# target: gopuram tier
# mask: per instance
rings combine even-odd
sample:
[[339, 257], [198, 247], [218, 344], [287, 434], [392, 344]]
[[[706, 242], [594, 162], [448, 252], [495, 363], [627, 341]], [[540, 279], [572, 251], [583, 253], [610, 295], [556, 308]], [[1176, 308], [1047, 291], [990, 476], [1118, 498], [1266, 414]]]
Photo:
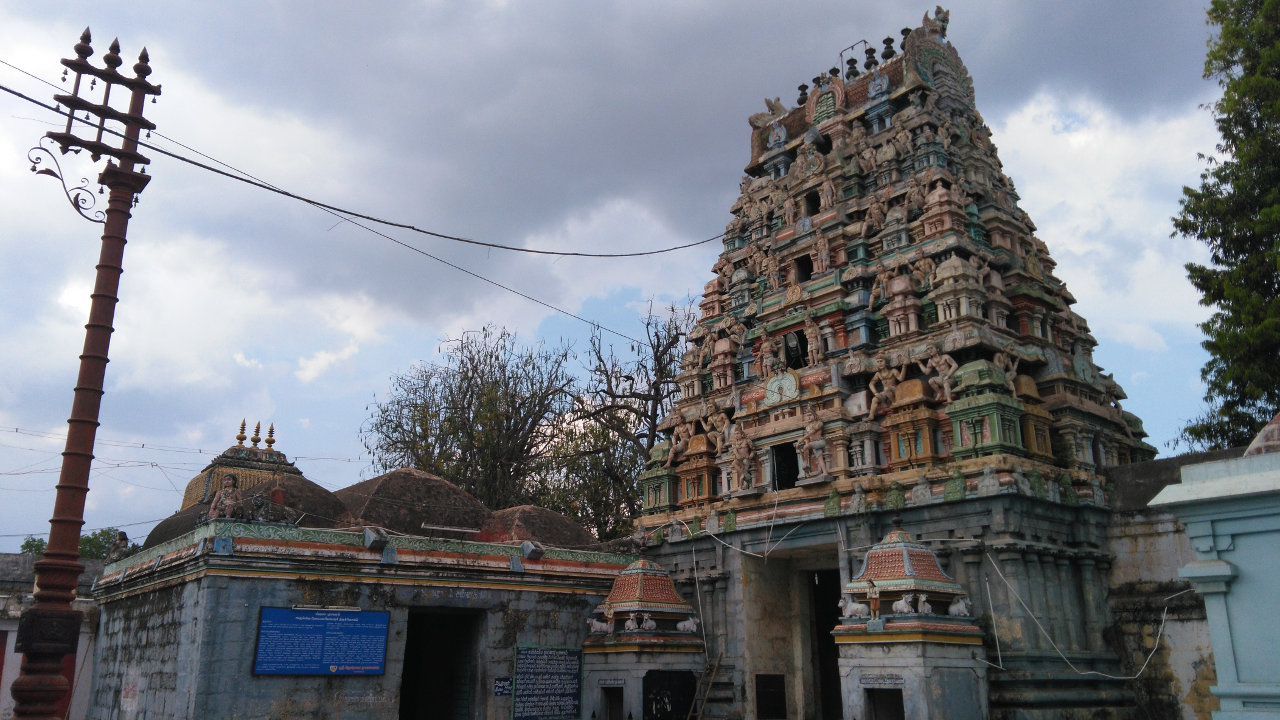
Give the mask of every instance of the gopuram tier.
[[945, 15], [907, 33], [897, 48], [889, 37], [882, 48], [868, 47], [861, 71], [855, 58], [801, 86], [796, 108], [767, 100], [768, 111], [751, 116], [750, 160], [724, 238], [679, 375], [680, 401], [661, 427], [672, 434], [668, 454], [652, 462], [642, 481], [647, 526], [656, 528], [666, 514], [688, 511], [704, 519], [724, 502], [811, 486], [857, 509], [890, 509], [999, 493], [1023, 493], [1056, 503], [1106, 505], [1100, 468], [1154, 458], [1139, 419], [1121, 408], [1124, 391], [1092, 361], [1096, 343], [1025, 211], [975, 103], [972, 80], [945, 34]]

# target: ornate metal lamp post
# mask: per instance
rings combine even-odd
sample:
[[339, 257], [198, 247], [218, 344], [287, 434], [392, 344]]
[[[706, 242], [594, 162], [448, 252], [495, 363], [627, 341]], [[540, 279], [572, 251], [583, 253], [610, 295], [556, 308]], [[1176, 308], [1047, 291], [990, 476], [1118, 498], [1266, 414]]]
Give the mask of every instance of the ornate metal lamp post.
[[[55, 100], [68, 109], [66, 130], [45, 135], [64, 153], [87, 150], [95, 161], [106, 155], [109, 159], [97, 182], [109, 189], [107, 210], [93, 218], [85, 212], [94, 202], [86, 181], [78, 188], [68, 189], [59, 172], [48, 168], [38, 169], [45, 153], [57, 165], [53, 155], [40, 146], [32, 150], [33, 171], [60, 178], [73, 205], [85, 217], [104, 224], [97, 275], [76, 386], [46, 553], [35, 565], [35, 603], [21, 616], [16, 649], [24, 654], [20, 677], [13, 683], [14, 718], [56, 718], [56, 706], [68, 694], [69, 686], [61, 674], [62, 658], [76, 649], [81, 617], [70, 605], [83, 567], [79, 560], [79, 540], [100, 406], [130, 209], [151, 178], [137, 168], [150, 162], [137, 152], [140, 131], [155, 129], [142, 115], [147, 95], [160, 95], [161, 88], [146, 81], [151, 72], [146, 49], [142, 50], [131, 79], [116, 71], [122, 63], [117, 40], [103, 58], [105, 67], [96, 67], [86, 60], [94, 53], [88, 28], [74, 48], [77, 57], [60, 61], [75, 78], [71, 95], [55, 95]], [[110, 107], [111, 92], [118, 85], [131, 92], [127, 112]], [[124, 139], [118, 148], [103, 141], [104, 130], [113, 135], [119, 125]], [[97, 131], [91, 140], [74, 134], [79, 122]], [[94, 90], [102, 84], [102, 102], [87, 100], [80, 93]], [[87, 75], [90, 87], [82, 87]]]

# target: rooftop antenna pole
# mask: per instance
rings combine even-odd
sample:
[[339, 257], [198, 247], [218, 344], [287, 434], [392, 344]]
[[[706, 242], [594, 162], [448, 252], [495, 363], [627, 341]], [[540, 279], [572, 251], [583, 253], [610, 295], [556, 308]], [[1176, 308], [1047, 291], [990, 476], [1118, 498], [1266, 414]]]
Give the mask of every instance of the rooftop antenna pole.
[[[137, 152], [140, 131], [150, 132], [155, 126], [142, 116], [146, 97], [160, 95], [161, 88], [145, 80], [152, 72], [147, 51], [143, 48], [131, 78], [116, 72], [122, 63], [118, 41], [113, 41], [99, 68], [87, 60], [94, 53], [88, 28], [74, 47], [75, 59], [62, 59], [64, 83], [69, 71], [74, 77], [71, 94], [53, 96], [66, 109], [67, 121], [64, 131], [50, 132], [29, 153], [33, 172], [59, 179], [71, 204], [85, 219], [104, 224], [96, 279], [74, 395], [46, 551], [35, 564], [34, 604], [21, 615], [15, 649], [24, 655], [19, 676], [13, 683], [14, 717], [53, 720], [65, 716], [58, 706], [68, 699], [69, 683], [61, 674], [63, 657], [76, 651], [82, 616], [71, 605], [83, 566], [79, 561], [79, 542], [101, 400], [130, 211], [150, 179], [144, 169], [150, 160]], [[46, 139], [62, 153], [88, 151], [93, 161], [109, 157], [97, 183], [109, 190], [107, 210], [92, 212], [95, 200], [86, 180], [69, 189], [54, 154], [43, 144]], [[127, 112], [111, 107], [111, 92], [119, 85], [130, 93]], [[84, 96], [100, 85], [102, 95], [99, 103]], [[104, 133], [123, 138], [118, 147], [103, 141]], [[89, 126], [85, 138], [74, 133], [82, 126]], [[53, 167], [41, 167], [47, 158]]]

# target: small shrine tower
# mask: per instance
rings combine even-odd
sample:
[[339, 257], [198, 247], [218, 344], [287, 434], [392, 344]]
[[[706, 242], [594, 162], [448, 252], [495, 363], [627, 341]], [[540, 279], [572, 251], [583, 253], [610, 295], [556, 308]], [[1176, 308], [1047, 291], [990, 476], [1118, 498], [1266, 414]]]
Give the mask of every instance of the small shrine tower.
[[987, 717], [986, 663], [982, 646], [983, 633], [975, 623], [964, 589], [943, 570], [933, 550], [914, 542], [902, 529], [895, 529], [868, 551], [862, 569], [846, 586], [840, 624], [832, 631], [838, 647], [844, 709], [853, 717], [948, 718], [955, 720], [978, 720]]

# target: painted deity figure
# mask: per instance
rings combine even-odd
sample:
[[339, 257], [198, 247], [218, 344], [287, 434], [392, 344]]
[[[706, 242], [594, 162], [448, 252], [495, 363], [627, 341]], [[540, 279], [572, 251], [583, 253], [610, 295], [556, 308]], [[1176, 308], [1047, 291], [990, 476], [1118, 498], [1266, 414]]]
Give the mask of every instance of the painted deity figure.
[[664, 467], [671, 467], [675, 460], [687, 450], [689, 444], [695, 433], [696, 429], [693, 422], [681, 422], [673, 430], [671, 449], [666, 461]]
[[868, 603], [870, 611], [871, 619], [875, 620], [880, 618], [880, 589], [875, 585], [873, 581], [868, 580], [868, 587], [866, 593]]
[[798, 445], [802, 460], [805, 465], [806, 476], [813, 477], [819, 477], [827, 475], [829, 471], [826, 458], [826, 449], [827, 443], [823, 435], [823, 422], [816, 415], [812, 407], [808, 407], [805, 411], [805, 431]]
[[831, 251], [829, 241], [820, 228], [815, 232], [814, 244], [814, 248], [812, 252], [813, 268], [815, 273], [825, 272], [829, 268]]
[[997, 352], [993, 358], [993, 364], [1005, 374], [1007, 386], [1014, 397], [1017, 397], [1017, 391], [1015, 381], [1018, 367], [1021, 357], [1016, 354], [1001, 352]]
[[934, 375], [928, 379], [929, 385], [935, 390], [935, 397], [940, 393], [946, 402], [950, 403], [952, 399], [951, 382], [952, 377], [958, 369], [958, 365], [950, 355], [940, 353], [937, 347], [930, 345], [927, 359], [923, 361], [917, 361], [917, 365], [925, 376]]
[[809, 365], [816, 365], [822, 362], [824, 355], [819, 327], [812, 317], [808, 317], [805, 322], [804, 331], [807, 347]]
[[919, 286], [929, 289], [933, 288], [933, 278], [936, 267], [936, 263], [929, 257], [918, 251], [917, 254], [917, 259], [910, 267], [910, 271], [915, 278]]
[[873, 420], [877, 411], [882, 405], [886, 407], [891, 406], [894, 402], [897, 384], [905, 378], [906, 367], [889, 368], [885, 356], [881, 355], [876, 358], [877, 370], [869, 382], [868, 387], [873, 396], [865, 419]]
[[754, 450], [750, 440], [740, 428], [733, 435], [731, 444], [732, 454], [731, 470], [734, 484], [737, 489], [744, 489], [750, 485], [751, 477], [751, 462]]
[[718, 454], [725, 449], [731, 425], [728, 416], [725, 412], [721, 411], [711, 414], [704, 422], [704, 429], [712, 443], [714, 452]]
[[869, 295], [867, 310], [870, 311], [873, 309], [875, 300], [878, 294], [881, 299], [888, 299], [888, 285], [895, 275], [894, 270], [885, 265], [876, 275], [871, 288]]
[[834, 206], [836, 202], [836, 189], [832, 180], [828, 177], [822, 184], [819, 191], [820, 209], [825, 210]]
[[762, 336], [759, 354], [757, 361], [758, 365], [758, 372], [760, 377], [770, 377], [785, 366], [785, 348], [776, 334], [772, 336]]
[[228, 518], [240, 513], [242, 497], [238, 487], [238, 478], [233, 474], [227, 474], [223, 480], [223, 487], [217, 491], [210, 504], [208, 515], [208, 519], [223, 518]]
[[793, 197], [788, 196], [783, 203], [784, 223], [789, 226], [793, 224], [797, 221], [798, 217], [797, 205]]
[[128, 555], [130, 548], [128, 537], [126, 531], [118, 531], [116, 540], [108, 546], [106, 558], [107, 562], [113, 562], [122, 559]]
[[866, 211], [863, 221], [863, 237], [869, 237], [883, 227], [887, 209], [885, 202], [879, 196], [875, 196], [872, 200]]
[[908, 188], [906, 199], [906, 203], [909, 214], [918, 212], [923, 209], [925, 202], [925, 195], [920, 182], [915, 176], [912, 176]]

